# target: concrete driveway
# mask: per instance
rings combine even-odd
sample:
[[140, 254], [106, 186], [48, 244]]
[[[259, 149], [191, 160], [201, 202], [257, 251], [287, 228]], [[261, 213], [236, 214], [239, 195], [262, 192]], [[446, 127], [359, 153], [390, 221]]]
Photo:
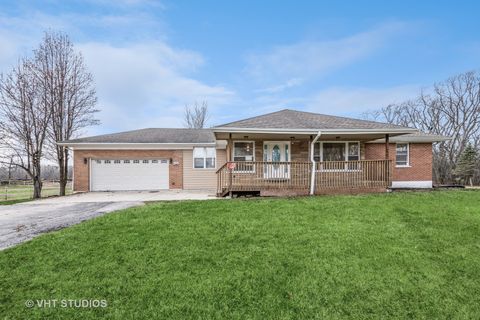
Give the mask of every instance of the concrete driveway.
[[0, 206], [0, 250], [13, 246], [47, 232], [60, 229], [110, 212], [144, 204], [146, 201], [199, 200], [216, 199], [211, 191], [163, 190], [153, 192], [143, 191], [117, 192], [96, 192], [76, 194], [64, 197], [55, 197], [11, 205]]

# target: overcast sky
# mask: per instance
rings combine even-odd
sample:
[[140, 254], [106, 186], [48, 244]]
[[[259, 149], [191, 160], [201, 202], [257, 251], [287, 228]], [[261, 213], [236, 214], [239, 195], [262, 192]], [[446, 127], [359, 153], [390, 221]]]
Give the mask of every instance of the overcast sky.
[[98, 134], [147, 127], [182, 127], [184, 105], [208, 100], [211, 114], [208, 124], [213, 125], [285, 108], [348, 116], [358, 116], [363, 112], [413, 97], [423, 88], [457, 73], [480, 68], [480, 21], [478, 14], [480, 7], [476, 2], [446, 1], [207, 1], [93, 0], [75, 1], [61, 0], [29, 1], [13, 0], [0, 3], [0, 72], [8, 71], [20, 55], [28, 55], [41, 39], [43, 30], [62, 30], [70, 35], [77, 49], [83, 53], [89, 70], [94, 74], [98, 93], [101, 125], [90, 129], [84, 134]]

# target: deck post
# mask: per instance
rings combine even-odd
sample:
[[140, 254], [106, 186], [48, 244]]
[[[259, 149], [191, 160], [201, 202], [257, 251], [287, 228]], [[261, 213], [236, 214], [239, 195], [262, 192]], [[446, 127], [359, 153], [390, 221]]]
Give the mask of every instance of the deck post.
[[[389, 158], [389, 134], [386, 134], [385, 137], [385, 159], [387, 160], [385, 166], [386, 164], [386, 178], [389, 182], [390, 180], [390, 176], [391, 172]], [[390, 187], [390, 182], [389, 185]]]
[[232, 191], [233, 175], [233, 169], [229, 168], [228, 168], [229, 174], [229, 197], [232, 198]]
[[231, 157], [232, 153], [232, 135], [233, 134], [229, 133], [229, 137], [227, 141], [227, 145], [226, 152], [227, 152], [226, 157], [227, 162], [228, 162], [232, 161]]

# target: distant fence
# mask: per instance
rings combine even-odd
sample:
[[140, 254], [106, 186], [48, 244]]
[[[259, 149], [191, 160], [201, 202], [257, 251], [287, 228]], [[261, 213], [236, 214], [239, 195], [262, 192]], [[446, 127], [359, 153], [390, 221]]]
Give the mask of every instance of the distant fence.
[[[33, 184], [28, 181], [23, 181], [15, 180], [15, 184], [4, 184], [0, 186], [0, 201], [17, 200], [27, 200], [33, 198]], [[59, 182], [45, 181], [44, 180], [42, 190], [42, 197], [46, 197], [55, 196], [59, 195], [60, 187]], [[67, 194], [71, 193], [71, 183], [69, 182], [66, 188], [66, 192]]]

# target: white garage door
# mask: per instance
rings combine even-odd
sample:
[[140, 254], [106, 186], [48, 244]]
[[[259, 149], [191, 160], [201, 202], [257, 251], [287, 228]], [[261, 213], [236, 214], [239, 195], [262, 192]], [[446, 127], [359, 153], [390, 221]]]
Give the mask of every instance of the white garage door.
[[169, 188], [169, 167], [168, 160], [164, 159], [134, 160], [135, 159], [125, 160], [121, 160], [105, 159], [99, 160], [91, 159], [91, 191], [98, 191], [133, 190], [156, 190]]

